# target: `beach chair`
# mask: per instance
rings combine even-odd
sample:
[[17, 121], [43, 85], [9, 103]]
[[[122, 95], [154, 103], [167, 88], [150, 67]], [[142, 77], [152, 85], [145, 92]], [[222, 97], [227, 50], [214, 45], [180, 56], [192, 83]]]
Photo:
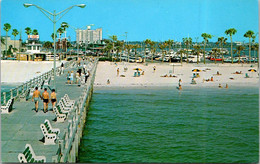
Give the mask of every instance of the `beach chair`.
[[63, 97], [64, 98], [61, 98], [59, 102], [63, 103], [66, 108], [73, 108], [74, 106], [74, 102], [71, 102], [67, 100]]
[[30, 144], [26, 144], [25, 147], [25, 149], [23, 153], [19, 153], [18, 155], [18, 159], [20, 163], [45, 163], [46, 161], [46, 157], [44, 156], [36, 156]]
[[5, 114], [3, 113], [7, 114], [11, 112], [13, 107], [12, 107], [14, 102], [14, 98], [10, 99], [9, 99], [5, 106], [1, 106], [1, 113], [2, 113]]

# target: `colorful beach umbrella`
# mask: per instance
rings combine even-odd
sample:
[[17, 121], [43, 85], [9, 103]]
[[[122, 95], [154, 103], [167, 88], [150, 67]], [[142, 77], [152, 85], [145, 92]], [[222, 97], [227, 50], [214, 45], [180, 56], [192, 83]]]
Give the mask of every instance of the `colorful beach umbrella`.
[[254, 69], [250, 69], [247, 71], [252, 72], [256, 72], [256, 70]]
[[201, 72], [201, 70], [197, 69], [193, 69], [192, 72]]
[[142, 69], [140, 68], [135, 68], [132, 70], [142, 71]]

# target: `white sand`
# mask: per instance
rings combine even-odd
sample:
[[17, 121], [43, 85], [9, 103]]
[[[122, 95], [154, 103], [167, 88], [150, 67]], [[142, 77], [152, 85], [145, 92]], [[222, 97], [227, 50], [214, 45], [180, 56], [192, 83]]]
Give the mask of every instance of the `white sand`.
[[[234, 85], [247, 86], [257, 86], [259, 81], [259, 77], [258, 72], [249, 72], [248, 69], [257, 69], [257, 64], [231, 64], [227, 63], [221, 64], [208, 64], [204, 65], [203, 63], [199, 64], [183, 63], [183, 66], [179, 63], [174, 63], [174, 74], [178, 77], [159, 77], [166, 74], [170, 75], [169, 72], [173, 71], [173, 66], [169, 63], [148, 63], [148, 67], [144, 64], [134, 63], [117, 63], [117, 66], [111, 62], [99, 62], [98, 64], [95, 81], [95, 87], [101, 86], [104, 87], [118, 87], [141, 86], [178, 86], [178, 80], [181, 79], [182, 81], [182, 86], [211, 86], [218, 87], [219, 83], [223, 86], [227, 84], [230, 86]], [[199, 73], [200, 77], [195, 79], [197, 83], [196, 85], [190, 85], [193, 73], [191, 69], [197, 68], [203, 70], [207, 68], [212, 69], [205, 72], [203, 71]], [[145, 73], [139, 77], [134, 77], [134, 71], [133, 69], [138, 67], [145, 71]], [[210, 79], [213, 75], [213, 82], [211, 81], [203, 83], [203, 79]], [[120, 75], [126, 75], [123, 77], [117, 76], [117, 69], [118, 67], [120, 71]], [[242, 71], [242, 74], [231, 74], [237, 71]], [[127, 66], [128, 70], [124, 73], [124, 66]], [[249, 74], [250, 78], [245, 78], [245, 73]], [[153, 66], [156, 66], [156, 70], [153, 74]], [[108, 78], [110, 80], [110, 84], [108, 86], [107, 82]], [[221, 75], [215, 75], [218, 70]], [[235, 78], [231, 81], [230, 77]], [[253, 65], [253, 67], [249, 66]]]
[[[21, 83], [25, 82], [50, 70], [53, 68], [53, 61], [36, 61], [38, 62], [30, 61], [13, 61], [1, 60], [1, 83]], [[56, 67], [60, 66], [61, 62], [57, 61], [56, 63]], [[66, 62], [64, 61], [63, 61], [64, 63]]]

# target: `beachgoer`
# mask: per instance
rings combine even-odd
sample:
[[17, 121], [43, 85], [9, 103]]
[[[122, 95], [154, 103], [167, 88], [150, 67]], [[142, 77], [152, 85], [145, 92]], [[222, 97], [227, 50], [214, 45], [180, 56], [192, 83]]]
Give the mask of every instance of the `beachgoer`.
[[86, 73], [86, 64], [84, 62], [83, 67], [83, 72]]
[[[52, 105], [52, 109], [53, 109], [57, 101], [56, 92], [55, 94], [55, 89], [52, 89], [51, 98]], [[53, 110], [53, 112], [54, 112], [54, 111]]]
[[61, 71], [63, 75], [64, 72], [64, 64], [62, 62], [61, 67]]
[[228, 84], [226, 82], [226, 87], [224, 88], [228, 88]]
[[107, 82], [108, 86], [110, 84], [110, 80], [108, 78]]
[[40, 91], [39, 92], [38, 87], [35, 87], [35, 91], [33, 92], [32, 101], [33, 102], [34, 100], [35, 104], [35, 111], [38, 112], [39, 99], [41, 98]]
[[218, 87], [221, 88], [223, 87], [221, 85], [220, 82]]
[[49, 93], [47, 92], [47, 88], [45, 88], [43, 93], [42, 94], [44, 109], [44, 113], [48, 112], [48, 108], [49, 98]]
[[180, 84], [182, 81], [180, 78], [179, 81], [178, 85], [180, 86]]
[[117, 68], [117, 76], [119, 76], [119, 68]]
[[78, 84], [80, 77], [79, 76], [79, 72], [77, 70], [76, 77], [76, 84]]
[[90, 72], [88, 70], [85, 75], [85, 83], [86, 83], [88, 78], [90, 74]]
[[142, 75], [144, 75], [144, 71], [143, 70]]
[[153, 72], [157, 71], [156, 70], [156, 66], [153, 67]]
[[71, 84], [73, 84], [73, 80], [74, 74], [72, 70], [71, 72], [70, 76], [70, 80]]
[[67, 83], [70, 84], [70, 71], [68, 71], [67, 78]]
[[219, 72], [220, 71], [217, 71], [217, 75], [220, 75]]
[[192, 78], [191, 84], [196, 84], [196, 80], [195, 82], [194, 78]]
[[82, 71], [81, 67], [78, 69], [79, 77], [81, 77], [81, 73]]
[[210, 81], [213, 81], [213, 77], [211, 77]]
[[182, 90], [182, 87], [179, 83], [179, 88], [177, 89]]

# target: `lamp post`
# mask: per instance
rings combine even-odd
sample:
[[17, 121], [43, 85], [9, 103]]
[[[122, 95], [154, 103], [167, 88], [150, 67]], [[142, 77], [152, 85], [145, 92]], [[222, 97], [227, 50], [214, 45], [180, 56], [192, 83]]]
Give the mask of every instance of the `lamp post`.
[[28, 8], [29, 7], [34, 6], [42, 12], [49, 20], [53, 22], [53, 26], [54, 40], [54, 84], [53, 88], [57, 90], [56, 85], [56, 22], [57, 22], [70, 10], [74, 7], [78, 7], [83, 8], [87, 5], [83, 4], [80, 4], [71, 6], [64, 10], [60, 12], [56, 13], [56, 11], [55, 9], [53, 13], [52, 13], [34, 4], [24, 3], [24, 7]]

